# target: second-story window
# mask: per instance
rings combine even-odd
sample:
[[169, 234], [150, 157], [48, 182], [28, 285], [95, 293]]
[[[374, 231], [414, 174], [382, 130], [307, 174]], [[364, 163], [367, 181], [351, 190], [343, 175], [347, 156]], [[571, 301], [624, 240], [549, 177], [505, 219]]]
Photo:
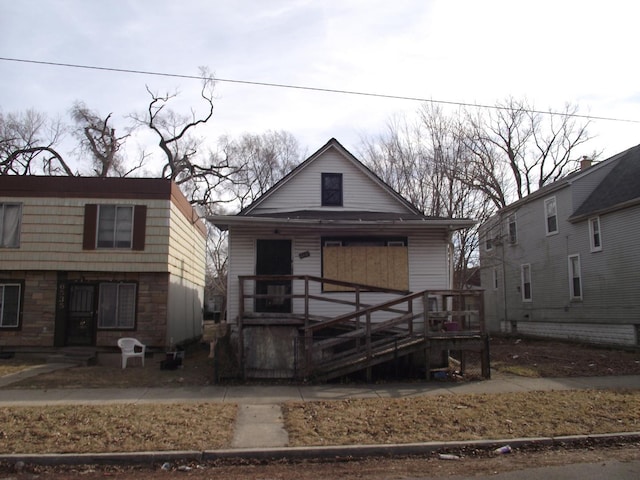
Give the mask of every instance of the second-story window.
[[510, 244], [516, 244], [517, 242], [517, 226], [516, 217], [515, 213], [508, 216], [508, 240]]
[[97, 244], [97, 248], [123, 248], [128, 249], [132, 248], [134, 206], [106, 205], [100, 205], [98, 212], [98, 221]]
[[20, 246], [20, 235], [21, 213], [21, 204], [4, 203], [0, 203], [0, 248], [10, 247], [11, 248], [16, 248]]
[[602, 251], [602, 243], [600, 222], [599, 217], [596, 217], [589, 219], [590, 241], [591, 252]]
[[552, 197], [545, 200], [544, 204], [545, 208], [546, 230], [546, 234], [549, 235], [554, 234], [558, 232], [557, 212], [556, 197]]
[[322, 206], [343, 206], [343, 179], [341, 173], [322, 173], [322, 195], [321, 202]]

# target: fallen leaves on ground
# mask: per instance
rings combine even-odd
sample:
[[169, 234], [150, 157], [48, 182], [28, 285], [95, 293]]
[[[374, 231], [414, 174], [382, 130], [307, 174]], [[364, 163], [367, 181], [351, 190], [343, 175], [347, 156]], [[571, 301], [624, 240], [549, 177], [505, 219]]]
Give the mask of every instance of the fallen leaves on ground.
[[455, 441], [623, 432], [640, 430], [640, 391], [618, 391], [588, 390], [489, 394], [428, 396], [397, 399], [356, 399], [337, 401], [305, 402], [291, 402], [283, 406], [286, 426], [291, 446], [407, 443], [438, 441]]
[[183, 404], [148, 404], [80, 405], [21, 407], [0, 407], [0, 453], [72, 453], [121, 452], [216, 449], [229, 446], [232, 437], [237, 408], [234, 404], [198, 403]]

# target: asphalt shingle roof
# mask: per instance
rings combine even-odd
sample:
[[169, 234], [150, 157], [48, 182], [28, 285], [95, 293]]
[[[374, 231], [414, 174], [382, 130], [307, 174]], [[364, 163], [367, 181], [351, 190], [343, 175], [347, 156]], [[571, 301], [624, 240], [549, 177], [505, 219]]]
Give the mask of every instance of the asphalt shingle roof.
[[640, 144], [622, 153], [618, 163], [578, 208], [572, 216], [573, 218], [585, 216], [599, 212], [609, 210], [619, 205], [627, 203], [636, 199], [640, 199]]

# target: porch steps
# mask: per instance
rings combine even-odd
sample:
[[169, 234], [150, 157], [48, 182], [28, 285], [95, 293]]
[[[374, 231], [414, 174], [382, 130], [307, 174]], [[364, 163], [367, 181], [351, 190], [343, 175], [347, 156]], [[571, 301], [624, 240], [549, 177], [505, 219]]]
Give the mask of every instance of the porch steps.
[[419, 337], [412, 337], [394, 338], [392, 341], [388, 339], [371, 344], [371, 352], [369, 354], [363, 346], [361, 351], [351, 354], [339, 357], [335, 357], [330, 361], [314, 365], [313, 379], [316, 381], [326, 381], [359, 371], [380, 364], [394, 360], [425, 349], [427, 341], [423, 336]]
[[97, 362], [97, 350], [92, 348], [76, 347], [67, 347], [62, 349], [61, 349], [54, 353], [47, 356], [46, 361], [48, 363], [63, 363], [74, 364], [80, 366], [84, 366], [95, 365]]

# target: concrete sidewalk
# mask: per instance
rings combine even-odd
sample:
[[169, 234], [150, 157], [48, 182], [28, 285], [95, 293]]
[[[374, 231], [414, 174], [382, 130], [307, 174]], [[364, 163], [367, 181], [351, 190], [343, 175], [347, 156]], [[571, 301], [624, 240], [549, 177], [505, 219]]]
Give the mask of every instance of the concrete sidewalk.
[[43, 390], [31, 389], [0, 389], [0, 406], [20, 405], [24, 406], [74, 404], [152, 403], [165, 402], [219, 402], [254, 405], [277, 404], [292, 401], [338, 400], [360, 398], [396, 398], [432, 395], [448, 395], [478, 393], [496, 393], [538, 391], [622, 388], [640, 389], [640, 375], [597, 377], [547, 378], [530, 378], [507, 375], [498, 375], [489, 380], [456, 383], [443, 381], [400, 383], [335, 385], [248, 385], [163, 388], [118, 388], [96, 389], [71, 388]]

